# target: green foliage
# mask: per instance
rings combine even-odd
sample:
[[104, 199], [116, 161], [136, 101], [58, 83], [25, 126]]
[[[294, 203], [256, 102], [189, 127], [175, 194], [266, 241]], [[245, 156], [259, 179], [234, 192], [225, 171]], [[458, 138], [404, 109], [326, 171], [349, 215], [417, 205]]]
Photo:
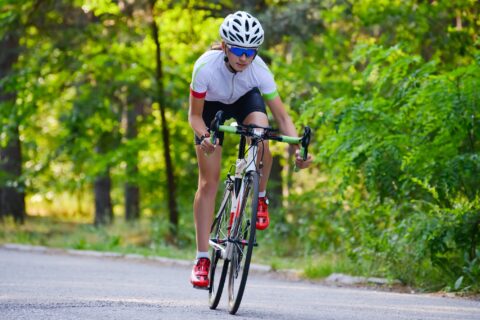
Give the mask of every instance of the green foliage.
[[[478, 205], [480, 169], [479, 149], [480, 145], [480, 96], [477, 89], [480, 84], [480, 68], [476, 62], [449, 72], [443, 72], [435, 61], [425, 62], [418, 56], [408, 54], [399, 47], [383, 48], [379, 46], [358, 46], [351, 62], [362, 70], [354, 94], [335, 101], [325, 100], [322, 94], [308, 102], [308, 106], [321, 105], [324, 114], [317, 117], [316, 122], [322, 126], [323, 141], [320, 155], [334, 172], [338, 172], [342, 178], [337, 187], [350, 208], [349, 223], [341, 223], [344, 229], [343, 239], [351, 239], [350, 244], [342, 244], [350, 256], [369, 269], [392, 273], [406, 282], [424, 281], [436, 274], [441, 275], [431, 284], [458, 289], [477, 286], [474, 276], [478, 270], [478, 264], [480, 209]], [[351, 185], [365, 192], [360, 199], [350, 198]]]

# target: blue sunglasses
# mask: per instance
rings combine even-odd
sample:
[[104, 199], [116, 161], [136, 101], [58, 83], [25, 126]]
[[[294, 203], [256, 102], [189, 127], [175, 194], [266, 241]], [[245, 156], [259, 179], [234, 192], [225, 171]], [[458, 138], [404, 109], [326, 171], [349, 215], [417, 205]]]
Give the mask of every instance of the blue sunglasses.
[[235, 56], [240, 57], [245, 54], [247, 58], [249, 58], [253, 56], [257, 53], [257, 49], [255, 48], [244, 48], [227, 45], [227, 47], [231, 53], [233, 53]]

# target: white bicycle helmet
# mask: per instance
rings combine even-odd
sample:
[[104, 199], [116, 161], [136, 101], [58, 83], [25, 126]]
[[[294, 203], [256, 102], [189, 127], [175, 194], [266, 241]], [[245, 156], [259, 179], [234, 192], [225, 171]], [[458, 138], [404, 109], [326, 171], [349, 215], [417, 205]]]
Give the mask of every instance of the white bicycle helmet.
[[259, 20], [248, 13], [243, 11], [238, 11], [227, 16], [220, 27], [219, 32], [222, 39], [227, 43], [231, 45], [248, 48], [255, 48], [260, 46], [264, 40], [264, 32]]

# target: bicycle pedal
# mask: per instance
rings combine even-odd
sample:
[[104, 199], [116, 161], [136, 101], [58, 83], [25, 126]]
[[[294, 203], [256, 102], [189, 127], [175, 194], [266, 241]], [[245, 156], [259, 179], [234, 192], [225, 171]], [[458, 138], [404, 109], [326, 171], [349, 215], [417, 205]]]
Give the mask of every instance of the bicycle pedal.
[[[245, 246], [248, 245], [248, 241], [246, 240], [242, 240], [241, 239], [240, 244]], [[258, 243], [255, 241], [254, 240], [253, 246], [258, 246]]]

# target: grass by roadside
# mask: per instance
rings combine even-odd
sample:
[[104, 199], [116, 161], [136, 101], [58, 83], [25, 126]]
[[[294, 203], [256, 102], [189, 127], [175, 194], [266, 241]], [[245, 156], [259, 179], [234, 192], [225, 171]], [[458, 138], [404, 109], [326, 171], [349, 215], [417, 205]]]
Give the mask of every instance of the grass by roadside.
[[11, 243], [35, 245], [58, 248], [84, 250], [105, 251], [126, 254], [138, 254], [146, 256], [158, 256], [181, 259], [190, 259], [194, 254], [194, 248], [190, 246], [182, 247], [169, 245], [162, 241], [158, 241], [152, 234], [156, 229], [149, 221], [145, 220], [130, 224], [122, 222], [116, 222], [110, 226], [96, 227], [91, 224], [83, 222], [66, 221], [58, 218], [29, 216], [23, 225], [17, 225], [8, 220], [0, 224], [0, 243]]

